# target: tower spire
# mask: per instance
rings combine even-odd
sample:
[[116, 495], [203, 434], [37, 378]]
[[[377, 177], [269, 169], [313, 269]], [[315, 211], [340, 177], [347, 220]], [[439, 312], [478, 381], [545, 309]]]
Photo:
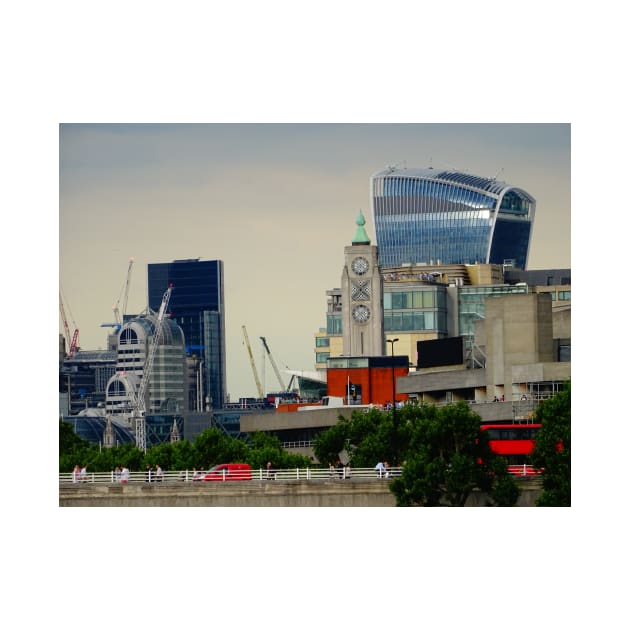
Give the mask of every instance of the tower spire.
[[361, 209], [356, 219], [356, 223], [357, 227], [354, 237], [352, 241], [352, 245], [369, 245], [371, 241], [370, 240], [364, 227], [366, 222], [362, 212]]

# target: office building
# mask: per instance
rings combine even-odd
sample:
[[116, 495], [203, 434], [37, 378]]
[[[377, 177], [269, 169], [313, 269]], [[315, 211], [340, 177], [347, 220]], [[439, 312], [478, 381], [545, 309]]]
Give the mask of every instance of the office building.
[[418, 264], [450, 264], [503, 263], [508, 260], [517, 268], [526, 270], [536, 204], [534, 198], [523, 190], [492, 178], [481, 177], [451, 170], [428, 169], [398, 169], [392, 167], [371, 176], [371, 206], [381, 269]]
[[106, 389], [108, 381], [115, 373], [116, 357], [116, 351], [87, 351], [79, 350], [70, 357], [61, 356], [59, 370], [60, 416], [74, 415], [86, 409], [105, 405]]
[[[146, 311], [123, 325], [118, 336], [116, 372], [108, 381], [106, 395], [106, 412], [120, 422], [129, 421], [133, 408], [134, 395], [138, 393], [143, 379], [147, 378], [146, 369], [156, 331], [157, 315], [152, 309]], [[172, 319], [166, 318], [162, 322], [161, 331], [146, 389], [145, 405], [147, 416], [154, 414], [181, 414], [187, 410], [187, 389], [183, 331]]]
[[168, 308], [171, 320], [180, 326], [184, 333], [186, 355], [193, 360], [195, 376], [191, 383], [188, 406], [190, 410], [202, 411], [221, 408], [226, 400], [225, 318], [224, 297], [223, 260], [202, 261], [198, 258], [148, 265], [148, 281], [149, 307], [158, 310], [165, 291], [169, 285], [174, 285]]

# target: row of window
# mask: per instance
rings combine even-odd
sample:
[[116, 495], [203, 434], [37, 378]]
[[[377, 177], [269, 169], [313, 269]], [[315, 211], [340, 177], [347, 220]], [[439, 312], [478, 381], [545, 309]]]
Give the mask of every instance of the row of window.
[[446, 304], [446, 299], [444, 291], [438, 292], [432, 290], [428, 291], [411, 291], [385, 292], [383, 298], [384, 310], [400, 309], [441, 308], [445, 308]]
[[441, 311], [393, 311], [384, 313], [384, 328], [385, 332], [407, 331], [430, 331], [437, 330], [440, 332], [446, 332], [446, 314]]
[[375, 179], [373, 193], [375, 197], [387, 197], [394, 196], [442, 199], [455, 203], [464, 204], [474, 208], [495, 208], [497, 198], [462, 187], [430, 180], [404, 177], [388, 177], [384, 179]]

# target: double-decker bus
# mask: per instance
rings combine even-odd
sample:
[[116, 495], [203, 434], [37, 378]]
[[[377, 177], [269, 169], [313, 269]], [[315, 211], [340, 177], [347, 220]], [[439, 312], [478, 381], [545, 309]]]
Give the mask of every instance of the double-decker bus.
[[482, 424], [480, 428], [488, 433], [490, 447], [493, 452], [503, 456], [507, 461], [508, 469], [513, 475], [528, 476], [539, 474], [531, 465], [530, 456], [534, 448], [536, 433], [540, 430], [541, 424]]

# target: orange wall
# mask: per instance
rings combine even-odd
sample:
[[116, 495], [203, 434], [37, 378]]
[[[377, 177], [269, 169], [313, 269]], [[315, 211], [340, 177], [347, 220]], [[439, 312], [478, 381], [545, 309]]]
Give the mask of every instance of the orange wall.
[[[331, 369], [327, 370], [327, 379], [328, 395], [347, 397], [348, 377], [353, 385], [361, 385], [362, 393], [362, 404], [369, 404], [384, 405], [393, 400], [392, 368], [363, 368]], [[408, 367], [396, 367], [395, 378], [408, 375]], [[408, 394], [396, 392], [396, 401], [404, 401], [408, 399]]]

